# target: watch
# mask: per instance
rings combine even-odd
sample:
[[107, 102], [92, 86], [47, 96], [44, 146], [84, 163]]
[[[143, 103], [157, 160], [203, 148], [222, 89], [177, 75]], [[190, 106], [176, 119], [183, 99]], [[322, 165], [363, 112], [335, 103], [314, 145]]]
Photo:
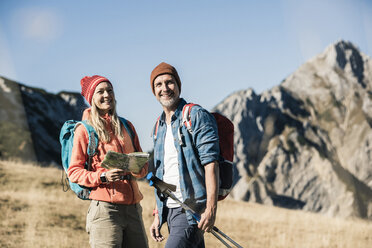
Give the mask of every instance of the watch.
[[100, 178], [102, 182], [103, 183], [107, 183], [106, 172], [103, 172], [100, 176]]

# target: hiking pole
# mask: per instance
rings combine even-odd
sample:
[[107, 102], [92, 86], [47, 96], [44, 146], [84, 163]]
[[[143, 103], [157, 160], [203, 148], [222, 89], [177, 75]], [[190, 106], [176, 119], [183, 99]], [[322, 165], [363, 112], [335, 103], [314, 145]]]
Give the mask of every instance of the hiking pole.
[[[158, 191], [167, 196], [171, 198], [181, 205], [182, 208], [191, 212], [192, 216], [196, 221], [200, 222], [200, 215], [197, 213], [187, 205], [178, 199], [173, 193], [173, 192], [177, 190], [175, 185], [168, 184], [163, 181], [155, 176], [151, 171], [147, 176], [147, 180], [149, 181], [149, 185], [155, 187]], [[218, 239], [228, 248], [233, 248], [226, 241], [221, 238], [223, 237], [229, 241], [233, 244], [238, 248], [244, 248], [241, 246], [220, 230], [217, 227], [213, 226], [211, 231], [210, 232]], [[221, 235], [222, 237], [218, 236]]]

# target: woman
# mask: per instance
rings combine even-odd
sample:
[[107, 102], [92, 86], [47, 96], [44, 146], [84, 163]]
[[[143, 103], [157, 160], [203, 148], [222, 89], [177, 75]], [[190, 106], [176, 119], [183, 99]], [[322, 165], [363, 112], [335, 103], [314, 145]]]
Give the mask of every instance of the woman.
[[142, 219], [142, 209], [139, 203], [143, 197], [134, 178], [144, 177], [147, 173], [147, 165], [137, 174], [126, 172], [120, 169], [114, 169], [108, 170], [100, 166], [108, 150], [127, 154], [136, 151], [141, 151], [138, 137], [132, 124], [128, 123], [134, 134], [133, 141], [116, 114], [116, 100], [111, 82], [105, 77], [95, 75], [91, 77], [85, 77], [81, 80], [82, 94], [91, 106], [84, 111], [83, 117], [95, 130], [98, 135], [99, 141], [97, 152], [92, 159], [90, 171], [84, 169], [87, 158], [88, 135], [86, 129], [81, 125], [76, 128], [70, 166], [68, 170], [69, 179], [75, 183], [92, 188], [90, 195], [91, 203], [88, 211], [86, 227], [89, 234], [89, 240], [91, 247], [148, 247], [147, 238]]

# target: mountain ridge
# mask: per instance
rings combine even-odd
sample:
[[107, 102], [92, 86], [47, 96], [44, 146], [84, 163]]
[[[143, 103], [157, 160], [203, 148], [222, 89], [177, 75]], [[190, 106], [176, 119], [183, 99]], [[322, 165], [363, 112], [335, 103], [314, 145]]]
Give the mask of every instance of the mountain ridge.
[[333, 216], [372, 218], [372, 169], [370, 157], [372, 137], [370, 117], [372, 113], [371, 105], [372, 71], [371, 59], [360, 52], [351, 42], [339, 41], [326, 48], [324, 52], [314, 57], [300, 67], [278, 85], [258, 95], [252, 89], [244, 90], [231, 94], [213, 109], [231, 118], [236, 128], [235, 152], [237, 168], [235, 179], [236, 184], [230, 196], [235, 199], [324, 213]]
[[38, 162], [42, 164], [61, 164], [60, 154], [59, 133], [60, 129], [65, 121], [69, 119], [81, 120], [83, 110], [87, 107], [82, 96], [78, 93], [62, 91], [57, 94], [49, 93], [43, 89], [27, 86], [8, 79], [4, 77], [0, 77], [0, 102], [2, 107], [0, 111], [0, 157], [3, 159], [18, 158], [22, 160]]

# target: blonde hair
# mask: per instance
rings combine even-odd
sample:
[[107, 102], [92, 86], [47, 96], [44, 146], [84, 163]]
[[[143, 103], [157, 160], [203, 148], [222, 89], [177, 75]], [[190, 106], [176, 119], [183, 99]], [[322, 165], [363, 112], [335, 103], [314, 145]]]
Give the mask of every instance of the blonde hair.
[[[110, 142], [111, 140], [109, 132], [105, 129], [106, 124], [106, 120], [100, 116], [98, 107], [96, 105], [93, 100], [92, 105], [90, 113], [88, 120], [89, 124], [96, 130], [99, 140], [100, 140], [106, 143]], [[109, 115], [111, 116], [111, 128], [115, 136], [122, 140], [124, 139], [123, 133], [122, 132], [121, 123], [116, 112], [116, 99], [115, 102], [113, 109], [109, 111]]]

